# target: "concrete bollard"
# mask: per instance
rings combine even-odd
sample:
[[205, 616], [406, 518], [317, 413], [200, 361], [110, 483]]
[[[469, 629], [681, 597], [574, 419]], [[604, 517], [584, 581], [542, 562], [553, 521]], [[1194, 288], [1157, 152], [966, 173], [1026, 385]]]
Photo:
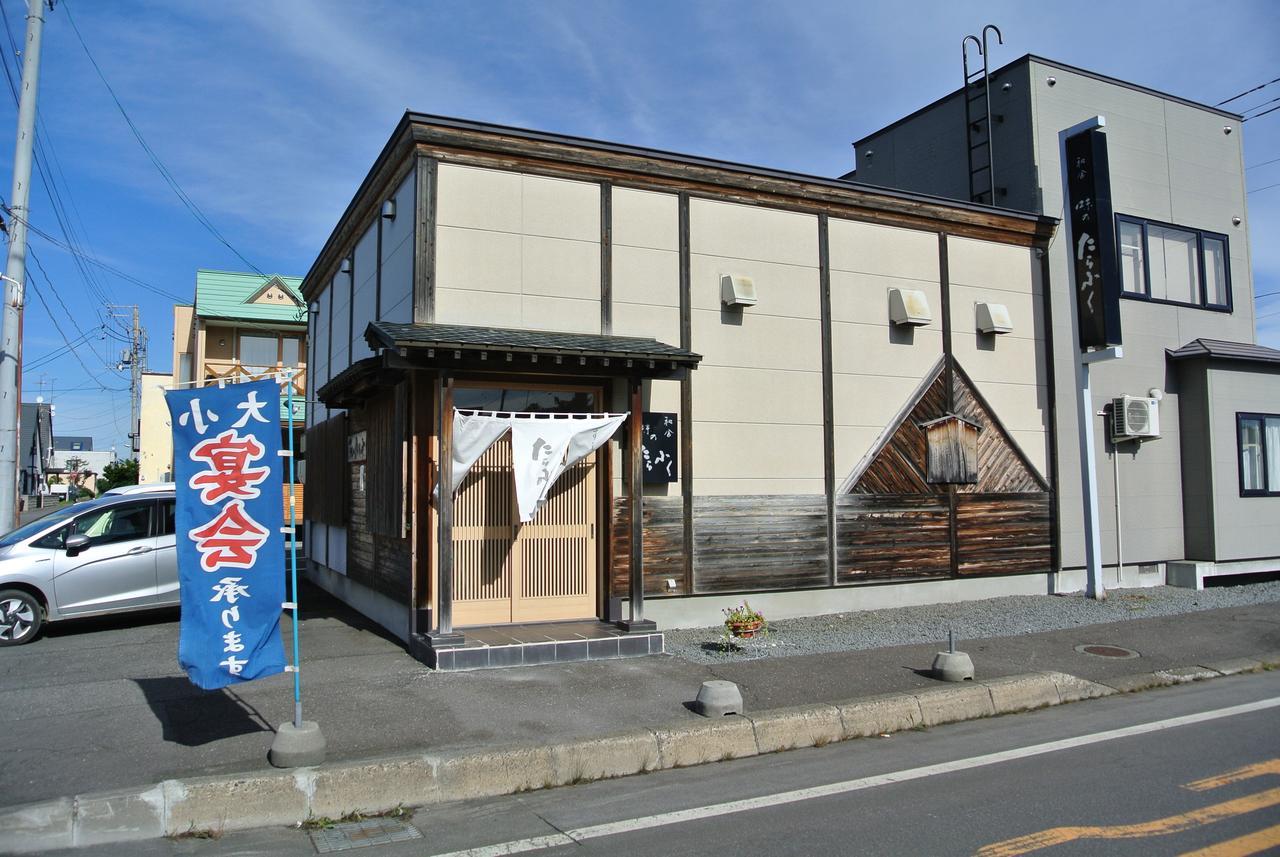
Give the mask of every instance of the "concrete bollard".
[[694, 710], [705, 717], [718, 717], [733, 714], [741, 714], [743, 710], [743, 700], [738, 686], [733, 682], [722, 680], [711, 680], [703, 683], [694, 702]]

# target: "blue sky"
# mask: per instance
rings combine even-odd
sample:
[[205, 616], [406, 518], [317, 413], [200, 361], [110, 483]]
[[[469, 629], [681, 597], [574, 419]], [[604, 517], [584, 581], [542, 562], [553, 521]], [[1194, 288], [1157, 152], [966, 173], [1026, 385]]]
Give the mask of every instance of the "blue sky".
[[[237, 251], [264, 272], [303, 275], [405, 108], [833, 176], [853, 167], [850, 142], [956, 88], [960, 78], [959, 45], [963, 36], [995, 22], [1006, 42], [993, 50], [993, 66], [1031, 52], [1211, 105], [1280, 75], [1280, 18], [1274, 3], [1074, 2], [1069, 4], [926, 2], [403, 2], [300, 0], [60, 0], [46, 24], [40, 92], [40, 133], [79, 247], [128, 278], [91, 264], [80, 267], [60, 247], [33, 235], [34, 285], [50, 308], [29, 292], [25, 322], [24, 398], [56, 401], [56, 433], [92, 435], [99, 448], [127, 449], [127, 375], [113, 369], [122, 345], [116, 332], [101, 333], [104, 301], [141, 305], [153, 370], [171, 368], [172, 300], [146, 287], [191, 299], [197, 267], [246, 270]], [[1255, 290], [1280, 292], [1280, 186], [1280, 134], [1280, 111], [1244, 124]], [[235, 251], [207, 232], [180, 202], [138, 145], [80, 46], [67, 17], [72, 16], [104, 74], [149, 145]], [[0, 165], [8, 198], [16, 108], [0, 97]], [[1280, 348], [1280, 295], [1259, 299], [1259, 341]], [[39, 178], [33, 180], [32, 223], [61, 240], [63, 232]], [[20, 45], [25, 24], [23, 0], [3, 0], [3, 17]], [[1242, 109], [1280, 96], [1278, 84], [1231, 105]], [[76, 352], [58, 354], [66, 335]]]

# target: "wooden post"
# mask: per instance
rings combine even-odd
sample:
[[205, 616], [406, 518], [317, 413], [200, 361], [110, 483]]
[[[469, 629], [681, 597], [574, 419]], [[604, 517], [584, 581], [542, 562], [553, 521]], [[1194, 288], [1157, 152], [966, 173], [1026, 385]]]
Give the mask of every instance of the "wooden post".
[[641, 448], [642, 444], [643, 382], [638, 376], [628, 380], [630, 397], [629, 445], [630, 467], [629, 502], [631, 518], [630, 557], [630, 618], [617, 623], [629, 632], [656, 630], [656, 624], [643, 618], [644, 587], [643, 558], [643, 481]]
[[452, 628], [452, 568], [454, 554], [452, 540], [453, 512], [454, 504], [451, 459], [454, 379], [451, 375], [442, 372], [438, 384], [438, 450], [437, 480], [439, 487], [437, 502], [438, 530], [436, 587], [438, 595], [436, 629], [432, 635], [433, 639], [459, 637]]

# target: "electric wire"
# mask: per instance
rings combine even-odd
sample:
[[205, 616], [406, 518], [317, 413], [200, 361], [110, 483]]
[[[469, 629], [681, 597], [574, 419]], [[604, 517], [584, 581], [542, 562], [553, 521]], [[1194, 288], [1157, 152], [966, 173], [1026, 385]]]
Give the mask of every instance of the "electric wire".
[[1258, 188], [1256, 188], [1248, 191], [1249, 194], [1255, 193], [1277, 187], [1280, 187], [1280, 183], [1276, 183]]
[[1280, 104], [1265, 111], [1244, 118], [1242, 121], [1247, 122], [1280, 110]]
[[263, 276], [267, 276], [224, 237], [209, 218], [186, 192], [148, 143], [114, 91], [87, 45], [75, 22], [69, 3], [64, 0], [63, 6], [69, 23], [88, 59], [141, 148], [169, 186], [192, 215], [211, 235], [228, 249], [254, 272]]
[[1252, 88], [1218, 103], [1216, 106], [1222, 106], [1250, 94], [1261, 90], [1280, 81], [1280, 77], [1272, 80], [1259, 85]]
[[1258, 167], [1264, 166], [1275, 163], [1280, 162], [1280, 158], [1276, 158], [1266, 161], [1246, 167], [1246, 170], [1254, 169]]
[[183, 305], [189, 304], [190, 299], [176, 294], [142, 280], [78, 249], [71, 246], [32, 224], [31, 222], [14, 213], [7, 203], [0, 199], [0, 209], [13, 220], [25, 224], [31, 232], [62, 250], [82, 258], [87, 262], [100, 268], [143, 289]]
[[[44, 187], [55, 217], [68, 243], [78, 247], [83, 242], [66, 204], [63, 192], [66, 186], [66, 180], [51, 140], [47, 140], [45, 130], [37, 108], [36, 130], [33, 140], [36, 151], [32, 154], [37, 172]], [[104, 303], [110, 303], [110, 296], [104, 285], [78, 256], [75, 263], [90, 293], [98, 300]], [[12, 54], [12, 60], [15, 64], [20, 53], [11, 28], [4, 2], [0, 0], [0, 16], [3, 20]], [[13, 75], [6, 60], [2, 65], [15, 106], [20, 102]], [[71, 197], [71, 207], [78, 219], [78, 211]], [[58, 179], [60, 174], [62, 182], [60, 187]], [[21, 72], [20, 67], [17, 71], [20, 78]]]

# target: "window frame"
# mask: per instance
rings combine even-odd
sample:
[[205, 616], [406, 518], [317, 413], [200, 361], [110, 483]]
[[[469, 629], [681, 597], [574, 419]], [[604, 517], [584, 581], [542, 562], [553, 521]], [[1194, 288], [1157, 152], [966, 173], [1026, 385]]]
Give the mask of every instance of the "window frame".
[[[1229, 237], [1224, 234], [1151, 219], [1116, 213], [1115, 218], [1116, 250], [1117, 260], [1122, 259], [1121, 224], [1125, 223], [1136, 226], [1140, 229], [1142, 262], [1142, 292], [1132, 292], [1125, 289], [1122, 280], [1119, 291], [1123, 298], [1157, 304], [1200, 309], [1217, 312], [1232, 313], [1234, 308]], [[1149, 225], [1189, 233], [1195, 235], [1198, 284], [1198, 302], [1194, 303], [1151, 297], [1150, 253], [1148, 235]], [[1223, 254], [1226, 303], [1208, 303], [1208, 284], [1206, 278], [1205, 238], [1220, 241], [1223, 247]]]
[[[1236, 432], [1239, 497], [1280, 497], [1280, 485], [1271, 486], [1269, 478], [1267, 443], [1266, 436], [1266, 423], [1268, 419], [1280, 420], [1280, 414], [1253, 412], [1236, 412]], [[1244, 449], [1242, 435], [1244, 421], [1256, 421], [1261, 423], [1260, 440], [1262, 481], [1268, 486], [1261, 489], [1245, 489]]]

